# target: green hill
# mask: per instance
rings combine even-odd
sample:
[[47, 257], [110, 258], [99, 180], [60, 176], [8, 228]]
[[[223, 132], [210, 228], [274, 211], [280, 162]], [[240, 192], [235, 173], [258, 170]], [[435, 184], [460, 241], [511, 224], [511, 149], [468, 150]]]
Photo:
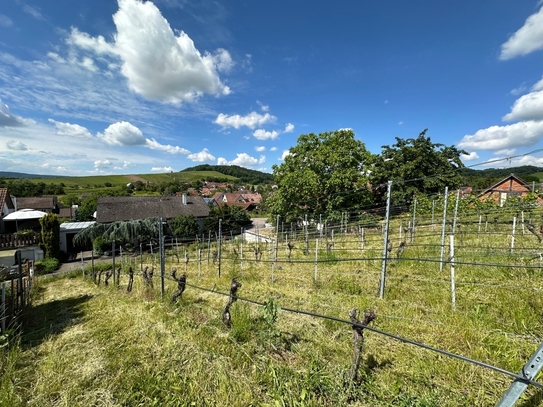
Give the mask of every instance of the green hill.
[[242, 183], [259, 184], [269, 183], [273, 182], [273, 175], [271, 174], [245, 168], [239, 166], [211, 165], [206, 164], [187, 168], [181, 171], [181, 173], [188, 172], [213, 171], [239, 179]]

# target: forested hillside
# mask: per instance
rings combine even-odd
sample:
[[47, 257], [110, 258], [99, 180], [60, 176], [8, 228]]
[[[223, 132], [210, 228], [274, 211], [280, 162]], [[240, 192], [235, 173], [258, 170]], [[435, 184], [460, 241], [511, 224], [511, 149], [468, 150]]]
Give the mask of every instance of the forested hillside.
[[255, 184], [263, 184], [273, 182], [273, 175], [271, 174], [245, 168], [239, 166], [213, 165], [205, 164], [187, 168], [179, 172], [198, 171], [215, 171], [238, 178], [239, 178], [242, 183]]

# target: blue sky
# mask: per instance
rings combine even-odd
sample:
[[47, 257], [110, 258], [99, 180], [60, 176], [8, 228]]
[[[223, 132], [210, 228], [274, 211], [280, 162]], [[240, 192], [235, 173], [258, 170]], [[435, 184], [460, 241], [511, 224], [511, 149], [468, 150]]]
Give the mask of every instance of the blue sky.
[[395, 137], [414, 138], [426, 127], [433, 142], [460, 146], [470, 154], [464, 157], [467, 166], [498, 158], [497, 167], [531, 164], [543, 166], [543, 120], [543, 5], [541, 1], [488, 0], [443, 2], [434, 0], [369, 2], [354, 0], [336, 2], [256, 1], [110, 0], [3, 0], [0, 9], [0, 170], [55, 175], [89, 175], [143, 173], [178, 171], [199, 164], [235, 164], [267, 172], [282, 160], [299, 135], [351, 127], [370, 152], [379, 154], [382, 145], [395, 143]]

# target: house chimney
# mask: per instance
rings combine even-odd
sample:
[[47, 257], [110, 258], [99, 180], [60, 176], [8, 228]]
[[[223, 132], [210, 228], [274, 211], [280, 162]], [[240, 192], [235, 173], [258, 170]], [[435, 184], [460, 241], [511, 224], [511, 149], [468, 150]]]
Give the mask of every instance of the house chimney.
[[187, 205], [187, 196], [186, 194], [182, 194], [182, 203], [183, 205]]

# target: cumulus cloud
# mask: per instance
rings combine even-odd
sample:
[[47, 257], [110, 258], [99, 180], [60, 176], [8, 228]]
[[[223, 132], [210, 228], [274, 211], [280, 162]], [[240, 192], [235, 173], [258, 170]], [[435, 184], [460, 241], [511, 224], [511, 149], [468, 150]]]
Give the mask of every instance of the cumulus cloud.
[[277, 151], [277, 147], [272, 147], [271, 146], [270, 151]]
[[194, 162], [210, 162], [215, 160], [215, 157], [211, 154], [210, 153], [207, 148], [204, 148], [203, 150], [197, 153], [193, 153], [188, 155], [187, 158], [193, 161]]
[[253, 129], [258, 126], [262, 126], [265, 124], [275, 122], [276, 117], [268, 113], [262, 114], [253, 111], [245, 116], [235, 115], [229, 115], [221, 113], [218, 115], [214, 122], [224, 128], [232, 127], [238, 129], [244, 126]]
[[92, 138], [92, 136], [88, 129], [82, 126], [75, 124], [67, 123], [56, 121], [52, 119], [48, 119], [49, 122], [55, 125], [56, 129], [56, 134], [63, 136], [82, 138], [86, 138], [88, 139]]
[[235, 64], [230, 55], [228, 51], [222, 48], [218, 48], [213, 55], [213, 61], [216, 67], [219, 72], [230, 72]]
[[536, 91], [543, 90], [543, 78], [540, 80], [535, 84], [533, 86], [531, 90], [534, 91]]
[[[233, 61], [227, 50], [219, 49], [212, 54], [207, 52], [202, 55], [195, 46], [192, 40], [185, 32], [181, 31], [176, 35], [157, 7], [150, 1], [144, 2], [140, 0], [118, 0], [119, 10], [112, 16], [117, 31], [114, 37], [114, 42], [109, 44], [103, 36], [93, 37], [74, 28], [67, 41], [71, 45], [87, 51], [91, 51], [98, 55], [113, 55], [121, 59], [121, 72], [126, 78], [130, 89], [146, 98], [173, 103], [190, 102], [205, 93], [215, 95], [226, 95], [230, 93], [230, 88], [221, 82], [218, 72], [227, 72], [233, 67]], [[88, 68], [93, 66], [87, 63]]]
[[153, 172], [159, 172], [161, 173], [172, 172], [174, 171], [172, 167], [152, 167], [151, 170]]
[[12, 114], [8, 106], [0, 100], [0, 127], [20, 127], [25, 125], [22, 119]]
[[290, 150], [284, 150], [280, 158], [278, 159], [282, 161], [289, 155], [291, 155]]
[[128, 146], [145, 145], [147, 142], [140, 129], [128, 122], [123, 121], [112, 124], [102, 133], [97, 134], [98, 138], [110, 145]]
[[529, 16], [522, 27], [509, 37], [509, 38], [501, 47], [500, 60], [506, 60], [525, 55], [538, 50], [543, 49], [543, 6], [539, 11]]
[[267, 112], [269, 111], [269, 106], [264, 104], [257, 100], [257, 103], [260, 107], [262, 111]]
[[474, 135], [465, 135], [458, 144], [459, 148], [471, 150], [497, 150], [531, 146], [535, 144], [543, 138], [543, 121], [526, 121], [504, 126], [492, 126], [485, 129], [478, 130]]
[[21, 141], [9, 140], [6, 144], [7, 149], [17, 151], [27, 151], [28, 149], [28, 147], [22, 142]]
[[[516, 100], [511, 109], [511, 112], [507, 114], [502, 119], [507, 121], [526, 120], [543, 120], [543, 90], [538, 91], [532, 92], [522, 96]], [[535, 86], [539, 87], [540, 81]]]
[[266, 150], [266, 147], [264, 146], [255, 146], [255, 151], [260, 152], [262, 152]]
[[479, 158], [478, 154], [476, 152], [472, 152], [468, 154], [463, 154], [461, 155], [461, 159], [464, 161], [471, 161]]
[[284, 133], [289, 133], [293, 132], [295, 128], [293, 124], [291, 123], [287, 123], [284, 130]]
[[109, 160], [96, 160], [95, 159], [94, 164], [95, 169], [104, 168], [108, 168], [112, 166], [112, 162]]
[[180, 154], [185, 155], [190, 153], [190, 151], [186, 149], [176, 146], [167, 145], [163, 145], [159, 143], [154, 139], [146, 139], [145, 146], [151, 149], [156, 150], [163, 151], [172, 154]]
[[257, 129], [253, 134], [253, 135], [256, 139], [261, 140], [275, 139], [279, 136], [279, 132], [275, 131], [267, 131], [263, 129]]
[[506, 156], [510, 156], [515, 154], [516, 150], [517, 149], [504, 149], [494, 152], [495, 155]]
[[217, 164], [220, 165], [235, 165], [245, 167], [251, 167], [262, 164], [266, 161], [266, 157], [262, 154], [259, 159], [250, 156], [246, 153], [238, 153], [236, 159], [229, 161], [222, 157], [218, 157]]

